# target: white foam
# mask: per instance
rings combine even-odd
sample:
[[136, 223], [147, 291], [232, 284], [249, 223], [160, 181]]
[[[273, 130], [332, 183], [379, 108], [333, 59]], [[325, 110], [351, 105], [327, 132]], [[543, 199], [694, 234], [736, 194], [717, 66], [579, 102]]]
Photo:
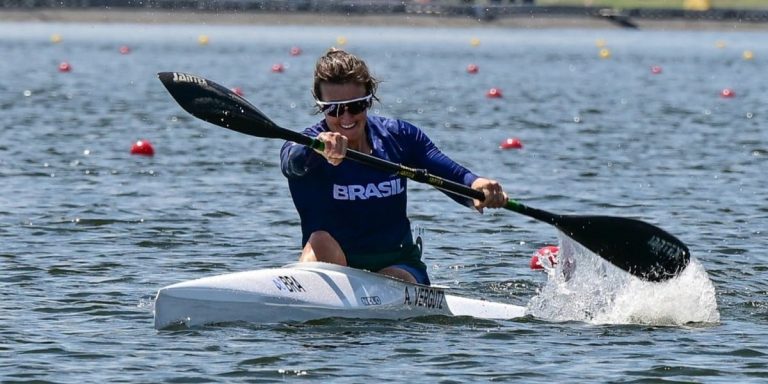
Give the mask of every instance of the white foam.
[[564, 235], [560, 234], [560, 252], [555, 269], [545, 265], [549, 279], [528, 304], [528, 312], [536, 317], [553, 321], [581, 321], [598, 324], [682, 325], [692, 323], [718, 323], [720, 318], [715, 297], [715, 289], [706, 272], [699, 262], [693, 258], [687, 268], [676, 278], [660, 283], [655, 283], [643, 281], [612, 265]]

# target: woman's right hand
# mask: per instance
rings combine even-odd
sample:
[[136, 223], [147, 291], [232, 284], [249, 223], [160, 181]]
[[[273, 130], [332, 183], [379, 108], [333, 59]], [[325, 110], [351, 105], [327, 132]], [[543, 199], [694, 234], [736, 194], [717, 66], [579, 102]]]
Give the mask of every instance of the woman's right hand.
[[320, 154], [331, 164], [335, 166], [339, 165], [345, 157], [348, 143], [348, 138], [336, 132], [322, 132], [315, 138], [324, 144], [324, 150], [315, 150]]

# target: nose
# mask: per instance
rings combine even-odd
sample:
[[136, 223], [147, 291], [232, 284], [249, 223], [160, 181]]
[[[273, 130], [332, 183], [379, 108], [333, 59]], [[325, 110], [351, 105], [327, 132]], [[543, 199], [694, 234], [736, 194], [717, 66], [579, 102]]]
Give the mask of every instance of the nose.
[[[348, 114], [349, 110], [347, 105], [339, 105], [337, 111], [336, 117], [339, 118]], [[349, 115], [352, 116], [351, 112]]]

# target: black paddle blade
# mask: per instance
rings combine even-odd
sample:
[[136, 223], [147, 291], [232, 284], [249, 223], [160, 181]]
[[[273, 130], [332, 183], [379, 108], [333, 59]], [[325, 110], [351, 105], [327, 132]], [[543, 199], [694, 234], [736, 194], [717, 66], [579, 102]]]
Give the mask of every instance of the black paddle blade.
[[303, 136], [278, 126], [263, 113], [246, 100], [229, 89], [210, 80], [194, 75], [177, 72], [160, 72], [157, 76], [172, 96], [182, 108], [194, 116], [207, 122], [245, 134], [266, 138], [279, 138], [287, 140], [302, 140]]
[[648, 223], [634, 219], [604, 216], [575, 216], [559, 215], [552, 223], [565, 234], [591, 251], [618, 267], [644, 280], [655, 282], [665, 281], [675, 277], [688, 265], [690, 258], [690, 253], [686, 245], [674, 236], [659, 228]]

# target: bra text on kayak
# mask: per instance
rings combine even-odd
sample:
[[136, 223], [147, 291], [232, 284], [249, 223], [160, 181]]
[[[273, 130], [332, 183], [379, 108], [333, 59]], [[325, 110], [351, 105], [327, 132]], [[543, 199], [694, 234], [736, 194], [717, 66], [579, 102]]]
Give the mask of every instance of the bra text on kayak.
[[272, 280], [278, 290], [283, 291], [281, 290], [286, 290], [292, 293], [299, 292], [306, 292], [305, 288], [301, 285], [295, 277], [291, 276], [279, 276]]

